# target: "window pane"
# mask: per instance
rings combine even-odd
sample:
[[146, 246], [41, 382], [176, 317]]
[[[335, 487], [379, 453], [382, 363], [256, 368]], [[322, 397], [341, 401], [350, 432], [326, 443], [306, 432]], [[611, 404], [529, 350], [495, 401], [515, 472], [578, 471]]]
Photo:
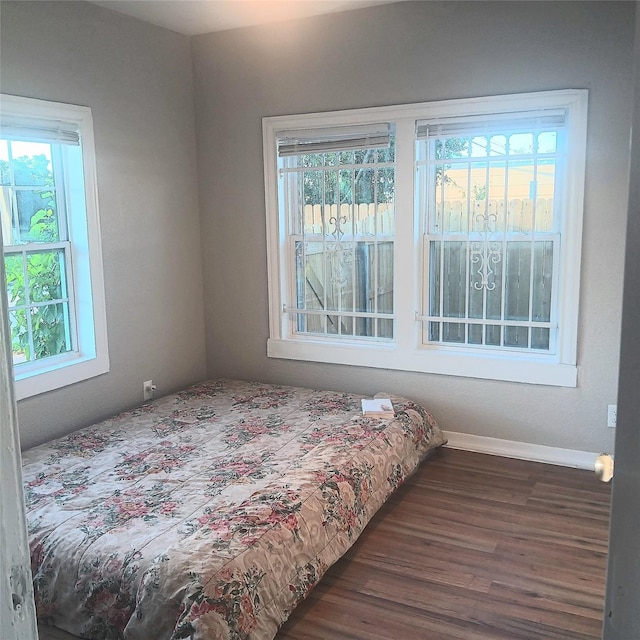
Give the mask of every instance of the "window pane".
[[51, 158], [51, 145], [46, 143], [12, 141], [11, 144], [13, 163], [14, 178], [16, 186], [53, 186], [53, 174]]
[[[532, 302], [532, 320], [540, 322], [549, 322], [551, 314], [551, 297], [553, 266], [553, 243], [549, 241], [547, 242], [536, 242], [534, 245], [534, 264]], [[548, 343], [548, 334], [546, 339]]]
[[473, 324], [469, 326], [469, 333], [468, 340], [470, 344], [475, 344], [479, 345], [483, 343], [483, 326]]
[[551, 153], [556, 153], [557, 135], [555, 131], [549, 132], [543, 132], [538, 135], [538, 153], [544, 154]]
[[349, 150], [351, 151], [342, 151], [338, 153], [339, 163], [340, 164], [353, 164], [354, 161], [353, 156], [353, 151]]
[[444, 322], [443, 325], [443, 341], [447, 342], [460, 343], [465, 343], [465, 324], [461, 323], [454, 323]]
[[447, 286], [443, 289], [443, 316], [448, 317], [456, 317], [460, 318], [465, 317], [466, 284], [467, 280], [466, 267], [467, 258], [466, 249], [466, 243], [453, 241], [445, 243], [443, 249], [444, 254], [443, 269], [444, 267], [443, 279]]
[[[495, 256], [496, 260], [491, 260], [491, 265], [492, 273], [488, 279], [487, 287], [484, 288], [485, 298], [485, 313], [484, 317], [487, 319], [498, 320], [502, 317], [503, 282], [504, 266], [504, 259], [503, 248], [500, 246], [500, 253]], [[499, 344], [499, 332], [496, 342], [493, 344]]]
[[325, 281], [323, 243], [308, 243], [296, 242], [296, 258], [297, 268], [296, 272], [297, 294], [297, 307], [301, 309], [325, 309], [323, 281]]
[[532, 154], [533, 150], [534, 136], [530, 133], [511, 134], [508, 141], [509, 149], [509, 155]]
[[436, 177], [436, 207], [438, 212], [437, 221], [442, 232], [467, 231], [468, 227], [467, 185], [468, 168], [454, 167], [439, 167], [439, 173]]
[[66, 282], [64, 264], [64, 254], [62, 250], [44, 252], [30, 253], [27, 258], [28, 287], [31, 302], [43, 302], [62, 299], [66, 296]]
[[528, 242], [511, 242], [508, 247], [507, 254], [505, 296], [505, 320], [529, 320], [529, 303], [531, 260], [531, 248]]
[[488, 148], [488, 139], [485, 137], [474, 137], [471, 141], [471, 157], [483, 157], [487, 156]]
[[17, 190], [16, 196], [18, 211], [19, 227], [16, 231], [21, 243], [32, 242], [56, 242], [60, 239], [56, 201], [54, 193], [49, 190]]
[[508, 167], [508, 185], [507, 198], [509, 205], [509, 230], [528, 233], [533, 229], [533, 202], [535, 198], [534, 171], [533, 161], [525, 160], [510, 163]]
[[[429, 315], [440, 315], [440, 305], [441, 271], [440, 266], [441, 244], [440, 242], [433, 241], [429, 243], [429, 272], [430, 276], [429, 293]], [[439, 324], [435, 323], [430, 323], [433, 325], [431, 330], [436, 331], [439, 337]]]
[[357, 164], [373, 163], [378, 161], [378, 150], [374, 149], [367, 149], [365, 150], [358, 150], [354, 151], [354, 163]]
[[[373, 268], [375, 264], [375, 259], [376, 247], [370, 243], [359, 242], [356, 248], [356, 256], [357, 292], [354, 311], [363, 312], [374, 310], [375, 304], [375, 293], [371, 288], [375, 285], [372, 282]], [[373, 334], [360, 331], [359, 335], [371, 335]], [[367, 323], [360, 323], [362, 325]]]
[[556, 161], [552, 158], [539, 160], [537, 167], [537, 188], [535, 210], [536, 231], [545, 232], [549, 232], [554, 230], [554, 204], [556, 173]]
[[377, 337], [388, 339], [393, 339], [394, 333], [394, 328], [393, 320], [387, 319], [378, 319], [377, 322], [378, 328]]
[[492, 156], [502, 156], [506, 155], [506, 135], [492, 135], [489, 139], [490, 148], [489, 153]]
[[534, 349], [548, 350], [550, 343], [550, 332], [548, 328], [532, 328], [531, 333], [532, 333], [531, 340], [532, 343], [531, 346]]
[[323, 187], [322, 176], [322, 172], [318, 171], [307, 171], [302, 174], [303, 190], [303, 200], [305, 205], [308, 205], [316, 203], [321, 203], [323, 195], [322, 192]]
[[[354, 171], [350, 169], [346, 170], [340, 170], [338, 173], [338, 181], [339, 200], [340, 204], [353, 204], [355, 195]], [[349, 213], [341, 209], [341, 216]], [[349, 217], [346, 222], [350, 223]]]
[[529, 330], [527, 327], [517, 326], [505, 326], [504, 345], [511, 348], [528, 348]]
[[[339, 197], [339, 186], [338, 171], [332, 171], [324, 171], [324, 202], [327, 204], [337, 204]], [[319, 204], [323, 201], [319, 199], [314, 201]]]
[[339, 154], [334, 152], [332, 153], [325, 153], [323, 157], [323, 162], [325, 166], [336, 166], [339, 162]]
[[508, 222], [505, 212], [508, 211], [509, 203], [507, 191], [507, 164], [502, 160], [493, 160], [489, 166], [489, 172], [487, 190], [488, 209], [495, 221], [495, 229], [501, 232], [506, 232]]
[[471, 163], [469, 170], [469, 186], [470, 192], [469, 196], [472, 218], [472, 231], [483, 231], [489, 223], [492, 227], [491, 231], [495, 231], [495, 220], [493, 218], [488, 218], [487, 181], [487, 163]]
[[68, 339], [69, 333], [69, 311], [67, 302], [36, 307], [32, 308], [31, 319], [33, 335], [34, 353], [36, 359], [57, 355], [72, 349]]
[[26, 310], [24, 309], [17, 309], [9, 312], [9, 320], [11, 335], [13, 362], [14, 365], [31, 360], [31, 350], [29, 338], [29, 333]]
[[395, 161], [395, 136], [391, 136], [390, 143], [388, 147], [382, 148], [377, 149], [377, 161], [381, 163], [391, 163]]
[[393, 286], [394, 264], [394, 245], [391, 241], [377, 244], [378, 278], [377, 284], [376, 303], [372, 305], [372, 309], [378, 312], [387, 313], [393, 313]]
[[366, 204], [376, 202], [376, 171], [373, 169], [360, 169], [355, 175], [355, 203], [360, 204]]
[[502, 327], [498, 325], [485, 325], [485, 344], [491, 346], [500, 346], [501, 341]]
[[35, 360], [65, 353], [71, 349], [69, 326], [69, 308], [67, 302], [49, 305], [33, 307], [29, 315], [25, 309], [18, 309], [10, 312], [10, 323], [13, 357], [14, 364], [27, 361]]
[[378, 189], [377, 194], [378, 202], [390, 204], [395, 201], [395, 173], [393, 168], [389, 167], [379, 169], [377, 173], [377, 185]]
[[448, 159], [468, 157], [469, 153], [469, 140], [466, 138], [449, 138], [445, 139], [439, 139], [435, 141], [435, 155], [436, 159]]
[[24, 265], [22, 255], [8, 255], [4, 257], [7, 287], [8, 302], [9, 308], [26, 304]]

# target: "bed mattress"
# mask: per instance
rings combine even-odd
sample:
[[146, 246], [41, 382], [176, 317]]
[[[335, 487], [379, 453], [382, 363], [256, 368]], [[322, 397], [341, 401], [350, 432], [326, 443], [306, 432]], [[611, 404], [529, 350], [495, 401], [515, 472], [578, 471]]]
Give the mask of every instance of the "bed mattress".
[[410, 400], [392, 396], [396, 417], [389, 419], [362, 417], [360, 395], [219, 379], [202, 383], [23, 453], [23, 475], [38, 620], [87, 639], [273, 639], [278, 629], [326, 571], [349, 548], [384, 501], [434, 448], [446, 442], [430, 413]]

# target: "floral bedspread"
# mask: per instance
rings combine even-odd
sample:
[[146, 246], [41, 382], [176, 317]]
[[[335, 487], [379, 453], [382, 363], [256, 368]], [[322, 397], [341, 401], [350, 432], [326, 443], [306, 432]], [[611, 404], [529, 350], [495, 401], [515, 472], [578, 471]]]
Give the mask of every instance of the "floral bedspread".
[[269, 639], [326, 571], [351, 546], [374, 513], [429, 452], [446, 441], [432, 417], [422, 407], [404, 398], [392, 397], [397, 416], [391, 420], [362, 417], [359, 395], [226, 380], [203, 383], [23, 453], [23, 473], [38, 620], [90, 639], [168, 640]]

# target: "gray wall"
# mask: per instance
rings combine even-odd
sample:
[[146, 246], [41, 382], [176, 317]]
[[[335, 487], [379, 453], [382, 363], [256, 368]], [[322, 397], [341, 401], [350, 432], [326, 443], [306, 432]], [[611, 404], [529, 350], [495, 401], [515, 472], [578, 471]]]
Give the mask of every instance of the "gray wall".
[[[634, 2], [405, 2], [295, 22], [196, 36], [192, 42], [195, 80], [196, 127], [203, 250], [208, 374], [367, 392], [382, 390], [402, 393], [427, 403], [446, 430], [588, 451], [612, 450], [614, 432], [606, 427], [606, 404], [616, 403], [631, 97]], [[268, 322], [261, 118], [267, 116], [563, 88], [590, 89], [588, 157], [582, 267], [579, 336], [579, 387], [560, 388], [269, 359], [265, 356]]]
[[47, 2], [2, 2], [0, 9], [1, 33], [1, 90], [6, 93], [89, 106], [93, 110], [106, 293], [108, 333], [111, 368], [108, 374], [18, 403], [22, 446], [27, 447], [142, 402], [142, 381], [152, 378], [163, 393], [205, 378], [203, 293], [195, 161], [196, 163], [190, 38], [119, 15], [87, 3]]
[[[606, 428], [606, 404], [616, 402], [626, 204], [634, 2], [407, 2], [293, 22], [188, 38], [85, 3], [45, 2], [1, 2], [1, 90], [7, 93], [88, 105], [94, 110], [111, 366], [109, 374], [19, 403], [22, 444], [27, 447], [140, 402], [142, 380], [153, 378], [163, 394], [207, 376], [221, 375], [370, 392], [384, 389], [424, 400], [447, 430], [590, 451], [611, 450], [614, 432]], [[261, 119], [265, 116], [558, 88], [589, 88], [590, 98], [587, 181], [580, 316], [578, 389], [569, 389], [269, 359], [265, 357], [268, 323]], [[196, 172], [194, 96], [198, 147]]]

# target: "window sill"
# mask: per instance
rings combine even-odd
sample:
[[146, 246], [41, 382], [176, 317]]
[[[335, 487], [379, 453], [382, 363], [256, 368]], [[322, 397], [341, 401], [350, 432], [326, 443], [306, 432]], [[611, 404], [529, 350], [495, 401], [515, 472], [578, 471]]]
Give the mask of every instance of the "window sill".
[[109, 372], [109, 360], [107, 356], [99, 357], [94, 356], [76, 359], [56, 364], [47, 369], [40, 369], [22, 373], [18, 370], [15, 371], [15, 394], [16, 400], [22, 400], [43, 393], [61, 388]]
[[401, 351], [394, 345], [329, 344], [308, 340], [269, 339], [267, 345], [267, 357], [407, 371], [543, 385], [565, 387], [577, 387], [577, 366], [555, 362], [533, 356], [496, 356], [484, 354], [463, 354], [435, 348], [406, 351]]

